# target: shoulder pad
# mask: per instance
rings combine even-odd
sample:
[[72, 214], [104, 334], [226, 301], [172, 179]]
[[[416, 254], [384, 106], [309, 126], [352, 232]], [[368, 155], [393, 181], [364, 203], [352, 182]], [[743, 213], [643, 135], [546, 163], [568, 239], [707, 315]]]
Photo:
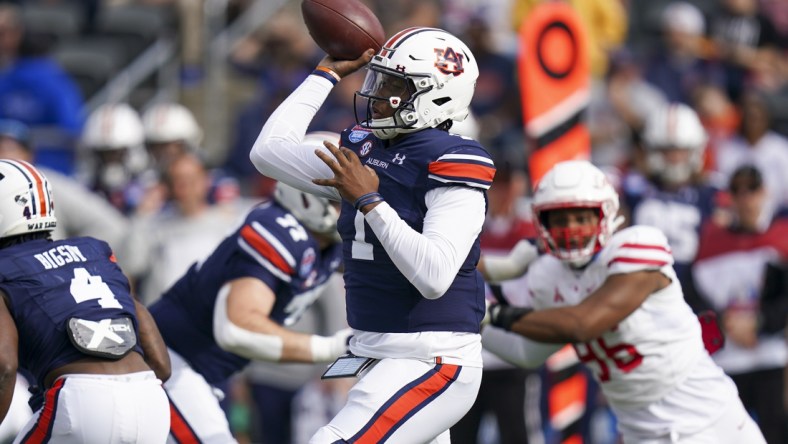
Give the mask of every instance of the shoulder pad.
[[462, 139], [458, 138], [463, 144], [446, 150], [428, 165], [429, 178], [443, 183], [452, 183], [476, 188], [489, 189], [495, 176], [496, 168], [489, 153], [477, 144], [471, 144]]
[[610, 274], [659, 269], [665, 266], [673, 266], [674, 260], [666, 236], [657, 228], [646, 226], [637, 225], [619, 231], [612, 236], [609, 243], [600, 253], [600, 258], [609, 269]]

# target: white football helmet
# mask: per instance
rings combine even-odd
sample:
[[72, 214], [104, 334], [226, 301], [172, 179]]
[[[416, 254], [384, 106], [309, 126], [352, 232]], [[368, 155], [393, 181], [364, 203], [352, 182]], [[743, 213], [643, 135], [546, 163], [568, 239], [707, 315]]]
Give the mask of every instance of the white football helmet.
[[[707, 134], [696, 112], [687, 105], [680, 103], [672, 103], [656, 110], [648, 115], [643, 131], [643, 140], [647, 153], [646, 161], [649, 174], [656, 176], [668, 183], [683, 183], [687, 181], [696, 173], [700, 171], [703, 165], [703, 156], [708, 138]], [[672, 161], [667, 158], [666, 150], [689, 150], [689, 155], [687, 161]]]
[[[545, 250], [574, 267], [580, 267], [588, 263], [596, 252], [604, 246], [618, 227], [623, 223], [623, 217], [618, 216], [619, 196], [602, 171], [587, 161], [564, 161], [557, 164], [542, 177], [536, 188], [532, 205], [539, 236]], [[572, 208], [595, 208], [599, 210], [599, 225], [592, 230], [574, 228], [552, 228], [547, 225], [547, 211]], [[562, 248], [561, 246], [571, 244], [570, 239], [574, 239], [579, 248]], [[559, 237], [562, 242], [556, 242]]]
[[89, 115], [83, 131], [81, 143], [84, 147], [94, 151], [101, 151], [114, 150], [142, 146], [144, 139], [144, 130], [139, 114], [129, 105], [125, 103], [118, 103], [114, 104], [105, 104], [100, 106]]
[[[336, 229], [339, 212], [330, 200], [307, 193], [282, 182], [277, 182], [274, 194], [276, 201], [291, 212], [302, 224], [315, 233], [332, 235], [335, 240], [339, 240]], [[340, 139], [340, 135], [334, 132], [324, 131], [317, 131], [306, 134], [301, 144], [317, 147], [323, 146], [323, 141], [327, 140], [338, 146]]]
[[337, 219], [339, 215], [337, 210], [334, 206], [328, 199], [304, 192], [282, 182], [277, 182], [274, 193], [274, 197], [278, 203], [284, 207], [307, 228], [315, 233], [324, 234], [332, 234], [336, 232]]
[[170, 102], [154, 104], [143, 113], [142, 118], [145, 140], [149, 143], [163, 143], [183, 141], [192, 148], [197, 148], [202, 141], [203, 133], [194, 116], [190, 110], [181, 104]]
[[[360, 126], [371, 129], [376, 136], [383, 139], [390, 139], [399, 134], [412, 132], [431, 127], [437, 127], [446, 121], [463, 121], [469, 113], [469, 107], [479, 72], [476, 60], [467, 45], [451, 34], [441, 29], [414, 27], [399, 32], [388, 40], [367, 66], [368, 71], [362, 89], [356, 93], [356, 120]], [[380, 117], [383, 105], [395, 109], [392, 117]], [[360, 116], [361, 107], [358, 103], [359, 97], [367, 99], [364, 116]]]
[[[112, 103], [99, 106], [89, 115], [82, 134], [81, 145], [85, 154], [83, 169], [88, 181], [97, 181], [101, 188], [115, 188], [127, 183], [130, 178], [143, 170], [148, 165], [148, 158], [144, 145], [144, 130], [140, 116], [131, 106], [125, 103]], [[110, 158], [115, 158], [110, 162], [105, 160]]]
[[28, 233], [53, 230], [57, 223], [50, 184], [44, 175], [29, 163], [23, 161], [9, 160], [0, 160], [0, 239]]

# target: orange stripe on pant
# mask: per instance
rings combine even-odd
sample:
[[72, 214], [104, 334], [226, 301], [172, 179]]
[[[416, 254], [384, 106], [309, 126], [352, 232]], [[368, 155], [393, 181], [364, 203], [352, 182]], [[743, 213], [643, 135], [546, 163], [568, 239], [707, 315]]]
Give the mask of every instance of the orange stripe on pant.
[[201, 442], [194, 431], [174, 404], [170, 400], [170, 413], [171, 417], [170, 434], [179, 444], [200, 444]]
[[30, 431], [26, 437], [22, 441], [22, 443], [29, 444], [39, 444], [49, 442], [49, 440], [54, 422], [59, 393], [64, 385], [66, 379], [58, 379], [46, 393], [46, 398], [43, 410], [40, 415], [35, 426]]
[[363, 427], [361, 432], [347, 442], [358, 444], [368, 444], [379, 443], [400, 426], [405, 419], [422, 408], [427, 400], [443, 391], [457, 379], [461, 366], [442, 364], [431, 370], [432, 374], [415, 381], [416, 385], [396, 393], [375, 415], [370, 422]]

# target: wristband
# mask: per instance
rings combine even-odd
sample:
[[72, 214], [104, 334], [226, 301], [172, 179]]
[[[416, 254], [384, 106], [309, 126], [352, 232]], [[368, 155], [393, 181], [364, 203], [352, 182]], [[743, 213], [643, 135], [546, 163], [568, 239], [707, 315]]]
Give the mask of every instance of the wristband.
[[358, 198], [354, 203], [354, 208], [359, 211], [365, 206], [374, 203], [380, 202], [384, 200], [381, 194], [377, 192], [372, 192], [363, 195]]
[[329, 68], [323, 66], [319, 66], [311, 73], [324, 78], [330, 81], [335, 85], [341, 80], [341, 77], [335, 72]]

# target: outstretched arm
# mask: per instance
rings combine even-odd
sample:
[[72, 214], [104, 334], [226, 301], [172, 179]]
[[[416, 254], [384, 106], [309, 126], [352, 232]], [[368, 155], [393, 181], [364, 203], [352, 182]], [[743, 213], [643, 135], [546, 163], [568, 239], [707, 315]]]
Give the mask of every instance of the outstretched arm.
[[525, 310], [519, 307], [497, 306], [491, 309], [491, 323], [537, 341], [551, 343], [582, 343], [596, 338], [614, 327], [638, 308], [649, 295], [664, 288], [670, 284], [670, 279], [658, 270], [648, 270], [609, 276], [600, 287], [579, 304], [571, 306], [535, 311]]
[[477, 268], [488, 283], [498, 283], [504, 281], [518, 278], [524, 275], [527, 270], [530, 263], [538, 257], [538, 249], [526, 239], [521, 239], [510, 251], [506, 256], [490, 256], [487, 254], [483, 254], [477, 266]]
[[499, 328], [491, 327], [485, 327], [482, 331], [482, 344], [484, 348], [510, 363], [523, 368], [536, 368], [543, 364], [551, 355], [562, 348], [565, 344], [547, 344], [534, 341], [514, 333], [505, 331]]
[[328, 337], [302, 333], [288, 330], [269, 318], [270, 312], [275, 302], [274, 292], [261, 280], [249, 277], [235, 279], [220, 289], [215, 305], [213, 323], [214, 335], [219, 346], [228, 351], [248, 359], [278, 362], [328, 362], [345, 353], [347, 349], [347, 339], [351, 333], [350, 329], [342, 330]]

